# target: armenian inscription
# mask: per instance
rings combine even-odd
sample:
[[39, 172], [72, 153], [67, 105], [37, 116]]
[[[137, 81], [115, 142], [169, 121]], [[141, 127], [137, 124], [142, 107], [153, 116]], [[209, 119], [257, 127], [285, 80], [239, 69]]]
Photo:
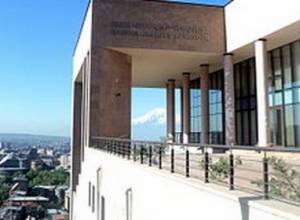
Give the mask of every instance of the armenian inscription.
[[114, 21], [110, 23], [111, 31], [112, 36], [125, 36], [141, 38], [146, 38], [167, 39], [174, 40], [178, 39], [181, 40], [204, 41], [209, 41], [209, 36], [208, 31], [202, 27], [195, 25], [183, 25], [167, 23], [140, 22], [120, 21]]

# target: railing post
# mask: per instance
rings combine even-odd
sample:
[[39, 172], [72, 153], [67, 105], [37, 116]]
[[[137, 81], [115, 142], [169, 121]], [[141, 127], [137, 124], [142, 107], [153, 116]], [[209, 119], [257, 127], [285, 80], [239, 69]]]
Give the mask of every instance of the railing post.
[[187, 148], [186, 153], [186, 177], [190, 177], [189, 170], [189, 151]]
[[204, 158], [204, 162], [205, 174], [205, 178], [204, 182], [207, 183], [209, 183], [209, 155], [207, 151], [207, 148], [205, 151]]
[[162, 169], [162, 147], [159, 147], [159, 169]]
[[266, 155], [266, 151], [264, 154], [263, 163], [263, 179], [264, 195], [264, 199], [268, 199], [269, 197], [269, 174], [268, 163], [268, 159]]
[[133, 151], [133, 161], [136, 162], [136, 144], [134, 144]]
[[117, 152], [116, 145], [116, 141], [111, 141], [111, 146], [113, 153], [117, 154], [115, 153]]
[[131, 146], [132, 146], [131, 142], [128, 142], [128, 146], [127, 150], [128, 156], [128, 160], [132, 159], [131, 158]]
[[171, 152], [171, 173], [174, 173], [174, 150], [172, 147]]
[[113, 140], [108, 140], [107, 142], [106, 151], [110, 153], [111, 153], [111, 150], [114, 145], [115, 144]]
[[143, 153], [144, 149], [142, 144], [141, 146], [140, 153], [140, 161], [142, 165], [143, 163]]
[[[102, 150], [102, 143], [101, 145], [102, 140], [100, 139], [98, 143], [97, 141], [99, 149]], [[96, 141], [96, 140], [95, 139], [95, 141]]]
[[123, 158], [125, 158], [126, 154], [127, 143], [124, 141], [120, 141], [121, 145], [122, 155]]
[[117, 148], [118, 154], [120, 157], [122, 153], [121, 150], [120, 142], [118, 140], [117, 142]]
[[149, 165], [151, 168], [152, 164], [152, 146], [149, 146]]
[[234, 155], [233, 155], [231, 150], [230, 149], [229, 162], [229, 188], [230, 190], [234, 190]]

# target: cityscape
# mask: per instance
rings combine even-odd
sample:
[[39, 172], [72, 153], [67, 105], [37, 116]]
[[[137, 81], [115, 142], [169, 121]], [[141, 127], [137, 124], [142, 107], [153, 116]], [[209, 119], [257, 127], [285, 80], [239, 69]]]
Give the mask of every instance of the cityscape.
[[70, 139], [65, 137], [55, 137], [34, 135], [14, 134], [0, 134], [0, 206], [0, 219], [25, 219], [29, 216], [33, 219], [67, 219], [70, 201], [69, 191], [70, 165]]

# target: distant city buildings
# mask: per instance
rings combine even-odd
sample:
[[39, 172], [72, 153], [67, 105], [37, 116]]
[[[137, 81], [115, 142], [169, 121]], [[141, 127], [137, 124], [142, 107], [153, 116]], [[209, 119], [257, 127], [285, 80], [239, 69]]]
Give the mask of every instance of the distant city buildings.
[[[4, 141], [2, 137], [0, 144], [0, 176], [5, 182], [5, 186], [8, 190], [8, 195], [6, 201], [0, 201], [0, 205], [3, 203], [0, 209], [0, 220], [8, 219], [17, 220], [21, 220], [26, 219], [29, 215], [36, 219], [68, 219], [68, 211], [70, 198], [66, 192], [70, 188], [66, 185], [64, 186], [50, 185], [38, 185], [32, 182], [32, 178], [39, 173], [47, 172], [51, 173], [56, 171], [62, 175], [69, 172], [70, 164], [69, 141], [65, 141], [61, 142], [48, 140], [39, 141], [39, 145], [36, 141], [17, 140], [11, 139]], [[60, 178], [63, 176], [58, 176], [50, 177], [47, 175], [42, 178], [49, 178], [46, 182], [51, 181], [51, 178]], [[27, 178], [28, 173], [32, 173], [30, 179]], [[60, 168], [65, 171], [60, 172]]]

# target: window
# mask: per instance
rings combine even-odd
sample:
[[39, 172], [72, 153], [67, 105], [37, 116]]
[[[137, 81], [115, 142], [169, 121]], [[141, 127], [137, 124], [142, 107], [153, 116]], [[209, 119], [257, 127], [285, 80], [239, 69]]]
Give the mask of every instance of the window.
[[200, 82], [200, 78], [193, 80], [190, 83], [190, 104], [191, 102], [190, 109], [190, 143], [200, 143], [201, 141], [201, 97]]
[[296, 41], [291, 45], [292, 49], [293, 65], [293, 85], [296, 87], [300, 86], [300, 41]]
[[236, 130], [236, 140], [237, 144], [242, 145], [253, 145], [257, 143], [257, 127], [256, 120], [257, 122], [256, 97], [256, 83], [255, 66], [255, 62], [254, 58], [235, 64], [234, 66], [235, 94]]
[[270, 126], [272, 142], [276, 145], [295, 146], [300, 146], [300, 142], [299, 138], [300, 132], [299, 128], [300, 120], [299, 116], [300, 90], [300, 40], [271, 51], [268, 54], [270, 62], [269, 91], [270, 111]]
[[223, 70], [210, 74], [209, 84], [209, 138], [210, 144], [223, 144], [224, 142], [224, 105], [223, 92], [224, 76]]

